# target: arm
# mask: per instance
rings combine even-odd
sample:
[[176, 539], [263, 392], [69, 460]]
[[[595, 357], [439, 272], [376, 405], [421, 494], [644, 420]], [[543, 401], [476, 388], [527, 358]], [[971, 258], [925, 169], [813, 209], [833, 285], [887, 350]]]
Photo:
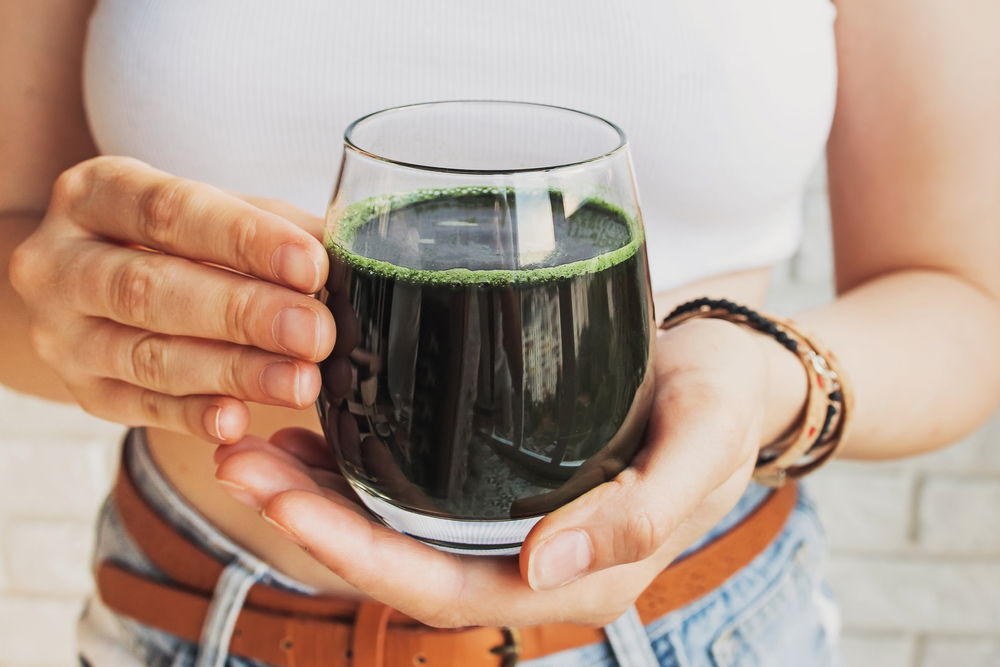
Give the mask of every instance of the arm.
[[951, 443], [983, 422], [1000, 403], [1000, 52], [996, 45], [996, 26], [1000, 20], [1000, 6], [987, 0], [969, 0], [959, 3], [839, 0], [837, 27], [840, 76], [838, 104], [828, 152], [830, 192], [833, 216], [838, 300], [795, 318], [818, 334], [839, 355], [856, 387], [857, 413], [840, 455], [855, 458], [889, 458], [909, 455]]
[[[849, 433], [837, 453], [843, 458], [880, 459], [908, 456], [950, 444], [979, 426], [1000, 404], [1000, 122], [1000, 54], [995, 45], [995, 26], [1000, 19], [1000, 8], [994, 3], [972, 0], [957, 5], [929, 2], [839, 0], [837, 22], [839, 77], [838, 103], [828, 149], [829, 192], [832, 212], [838, 299], [794, 318], [828, 344], [841, 359], [856, 390], [856, 408]], [[767, 345], [770, 375], [766, 433], [775, 434], [792, 421], [805, 396], [799, 371], [785, 361], [786, 350]]]
[[[827, 154], [838, 299], [794, 317], [837, 352], [856, 390], [856, 407], [851, 427], [837, 454], [843, 458], [880, 459], [908, 456], [950, 444], [979, 426], [1000, 404], [1000, 53], [995, 46], [1000, 5], [980, 0], [958, 3], [839, 0], [837, 25], [839, 76], [838, 102]], [[790, 423], [805, 394], [794, 370], [780, 359], [787, 351], [769, 345], [771, 376], [768, 412], [772, 425]]]
[[0, 329], [0, 383], [15, 389], [54, 400], [71, 401], [71, 396], [55, 372], [42, 362], [30, 342], [28, 312], [20, 296], [14, 290], [7, 275], [12, 250], [37, 228], [47, 209], [51, 187], [58, 174], [70, 166], [96, 154], [82, 107], [80, 59], [92, 1], [27, 3], [8, 0], [0, 2], [0, 136], [0, 310], [3, 314], [3, 325]]

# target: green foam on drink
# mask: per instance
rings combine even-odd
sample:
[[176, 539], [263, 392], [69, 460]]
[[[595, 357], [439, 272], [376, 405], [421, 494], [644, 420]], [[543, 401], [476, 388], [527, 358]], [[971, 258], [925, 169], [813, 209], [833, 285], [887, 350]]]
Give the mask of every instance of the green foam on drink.
[[[403, 194], [377, 196], [349, 205], [337, 221], [333, 232], [328, 224], [325, 244], [328, 250], [347, 265], [356, 270], [404, 282], [437, 285], [468, 285], [497, 286], [540, 283], [603, 271], [632, 257], [642, 245], [644, 238], [641, 223], [619, 207], [597, 198], [589, 198], [581, 203], [580, 210], [585, 207], [600, 214], [605, 229], [611, 221], [626, 228], [628, 236], [627, 242], [620, 246], [588, 258], [549, 265], [512, 269], [473, 269], [460, 267], [436, 269], [415, 268], [363, 255], [351, 250], [360, 230], [367, 224], [391, 211], [396, 211], [415, 204], [437, 200], [452, 200], [462, 197], [490, 196], [506, 198], [526, 193], [515, 189], [490, 186], [461, 186], [452, 188], [423, 189]], [[546, 195], [562, 197], [562, 193], [556, 190], [542, 191]], [[600, 235], [602, 228], [592, 226], [590, 231]]]

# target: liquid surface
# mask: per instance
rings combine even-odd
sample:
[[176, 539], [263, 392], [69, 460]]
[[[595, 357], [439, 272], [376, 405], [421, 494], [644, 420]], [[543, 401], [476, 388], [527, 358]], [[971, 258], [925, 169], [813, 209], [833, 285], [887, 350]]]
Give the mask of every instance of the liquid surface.
[[401, 507], [433, 515], [467, 519], [510, 519], [548, 512], [613, 476], [625, 466], [640, 442], [652, 393], [650, 362], [652, 315], [644, 247], [639, 226], [616, 208], [595, 200], [571, 202], [556, 191], [527, 193], [465, 188], [358, 205], [344, 215], [328, 245], [333, 266], [324, 297], [338, 322], [338, 339], [333, 355], [322, 364], [324, 381], [319, 404], [321, 421], [346, 475], [359, 487]]

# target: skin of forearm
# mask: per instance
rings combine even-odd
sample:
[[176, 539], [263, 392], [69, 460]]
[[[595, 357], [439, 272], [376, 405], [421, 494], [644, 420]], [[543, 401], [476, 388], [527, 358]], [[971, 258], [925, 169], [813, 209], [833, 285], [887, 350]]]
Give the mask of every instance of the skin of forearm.
[[[890, 459], [912, 455], [946, 446], [976, 429], [1000, 406], [1000, 301], [963, 278], [944, 271], [914, 269], [884, 274], [854, 287], [829, 304], [796, 315], [794, 320], [821, 339], [839, 358], [855, 394], [854, 412], [837, 456], [852, 459]], [[769, 412], [764, 430], [772, 437], [794, 422], [804, 400], [804, 375], [800, 364], [785, 349], [776, 344], [767, 347], [771, 360]]]
[[37, 228], [43, 213], [19, 212], [0, 214], [0, 311], [3, 315], [0, 330], [0, 383], [19, 392], [57, 401], [75, 402], [65, 386], [53, 370], [39, 358], [31, 343], [29, 316], [25, 305], [10, 283], [9, 276], [9, 259], [15, 247]]

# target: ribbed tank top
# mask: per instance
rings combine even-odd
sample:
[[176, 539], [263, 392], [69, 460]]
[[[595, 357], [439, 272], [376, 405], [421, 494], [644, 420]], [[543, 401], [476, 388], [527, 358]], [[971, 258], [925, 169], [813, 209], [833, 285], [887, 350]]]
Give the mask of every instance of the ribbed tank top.
[[794, 253], [800, 236], [803, 188], [824, 147], [833, 114], [836, 78], [832, 4], [827, 0], [642, 0], [625, 3], [590, 0], [422, 0], [343, 0], [99, 0], [91, 18], [85, 56], [85, 103], [93, 135], [102, 153], [134, 156], [167, 171], [241, 192], [283, 199], [322, 215], [336, 178], [344, 126], [358, 116], [387, 106], [442, 99], [511, 99], [568, 106], [601, 115], [624, 128], [631, 146], [646, 229], [653, 286], [658, 290], [728, 271], [769, 265]]

